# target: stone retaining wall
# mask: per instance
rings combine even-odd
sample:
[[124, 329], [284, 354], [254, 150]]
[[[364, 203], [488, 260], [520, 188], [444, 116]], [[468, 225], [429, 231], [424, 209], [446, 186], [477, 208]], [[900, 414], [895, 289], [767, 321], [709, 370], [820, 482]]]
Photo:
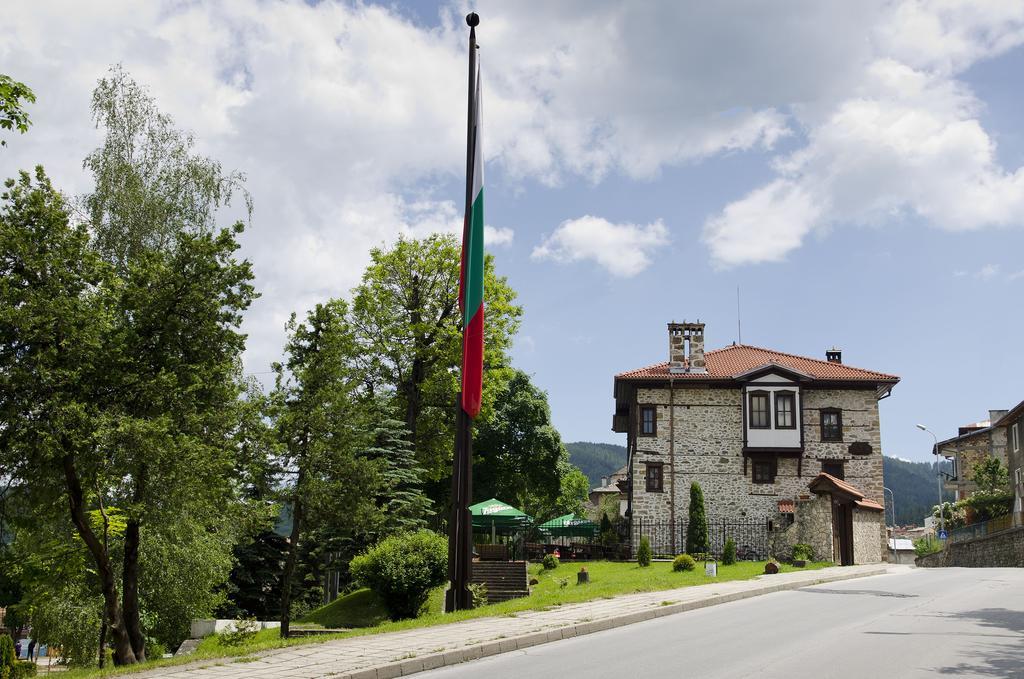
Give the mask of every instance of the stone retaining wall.
[[943, 551], [916, 559], [916, 565], [923, 567], [1024, 567], [1024, 527], [1018, 527], [995, 534], [955, 543], [948, 544]]

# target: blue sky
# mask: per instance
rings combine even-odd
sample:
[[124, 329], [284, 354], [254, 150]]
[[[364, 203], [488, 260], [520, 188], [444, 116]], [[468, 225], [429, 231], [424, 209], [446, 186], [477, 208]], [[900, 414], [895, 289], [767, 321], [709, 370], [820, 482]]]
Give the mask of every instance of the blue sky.
[[[526, 314], [512, 357], [550, 396], [554, 420], [566, 440], [625, 441], [610, 431], [612, 375], [666, 358], [665, 322], [701, 318], [710, 349], [736, 341], [736, 288], [741, 289], [744, 342], [816, 357], [837, 344], [849, 364], [899, 374], [904, 380], [881, 406], [885, 453], [911, 459], [927, 459], [931, 438], [913, 427], [922, 421], [940, 435], [1023, 400], [1024, 142], [1019, 75], [1024, 69], [1024, 3], [897, 0], [795, 2], [761, 8], [744, 3], [650, 3], [623, 9], [613, 2], [506, 3], [480, 1], [488, 226], [498, 268], [518, 291]], [[358, 279], [370, 247], [399, 235], [459, 230], [464, 158], [465, 5], [431, 2], [372, 4], [270, 0], [139, 4], [109, 0], [89, 4], [14, 2], [0, 30], [2, 68], [37, 90], [33, 129], [0, 152], [3, 175], [40, 162], [69, 194], [89, 189], [79, 161], [99, 140], [88, 119], [88, 92], [116, 61], [149, 87], [163, 109], [195, 134], [203, 151], [248, 174], [256, 212], [243, 249], [253, 259], [263, 297], [248, 316], [247, 370], [259, 374], [277, 357], [287, 314], [348, 290]]]

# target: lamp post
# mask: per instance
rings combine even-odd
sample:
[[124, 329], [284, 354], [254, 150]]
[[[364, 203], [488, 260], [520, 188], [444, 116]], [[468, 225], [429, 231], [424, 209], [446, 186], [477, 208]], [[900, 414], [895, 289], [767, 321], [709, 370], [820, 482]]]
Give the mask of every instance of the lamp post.
[[942, 476], [940, 467], [938, 442], [935, 434], [922, 424], [916, 424], [917, 428], [928, 433], [933, 436], [934, 445], [933, 452], [936, 457], [936, 467], [939, 496], [939, 516], [940, 532], [944, 532], [944, 512], [942, 486]]
[[[886, 487], [883, 487], [884, 492], [888, 492], [891, 498], [892, 516], [892, 526], [895, 530], [896, 523], [895, 518], [896, 520], [895, 505], [894, 494], [892, 490]], [[895, 533], [893, 537], [895, 538]]]

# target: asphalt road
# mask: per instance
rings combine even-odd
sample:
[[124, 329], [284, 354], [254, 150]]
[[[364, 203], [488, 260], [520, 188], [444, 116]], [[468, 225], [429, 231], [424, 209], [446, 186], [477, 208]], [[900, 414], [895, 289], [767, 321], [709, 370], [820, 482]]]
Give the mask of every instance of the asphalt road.
[[1024, 677], [1024, 568], [1012, 569], [922, 569], [782, 592], [689, 612], [420, 674], [423, 679], [485, 678], [490, 679], [593, 679], [766, 678], [855, 678], [860, 679], [949, 676], [962, 677]]

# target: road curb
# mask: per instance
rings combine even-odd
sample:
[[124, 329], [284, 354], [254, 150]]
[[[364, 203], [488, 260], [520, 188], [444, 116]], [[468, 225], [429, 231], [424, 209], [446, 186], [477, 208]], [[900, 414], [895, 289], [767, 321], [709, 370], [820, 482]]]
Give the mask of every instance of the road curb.
[[817, 577], [807, 580], [769, 584], [748, 590], [710, 596], [696, 600], [667, 604], [646, 610], [633, 612], [606, 618], [523, 635], [478, 643], [464, 648], [439, 652], [336, 675], [337, 679], [391, 679], [424, 671], [452, 665], [561, 640], [608, 630], [666, 616], [751, 598], [772, 593], [792, 590], [815, 585], [881, 575], [889, 572], [888, 566], [882, 565], [875, 569]]

